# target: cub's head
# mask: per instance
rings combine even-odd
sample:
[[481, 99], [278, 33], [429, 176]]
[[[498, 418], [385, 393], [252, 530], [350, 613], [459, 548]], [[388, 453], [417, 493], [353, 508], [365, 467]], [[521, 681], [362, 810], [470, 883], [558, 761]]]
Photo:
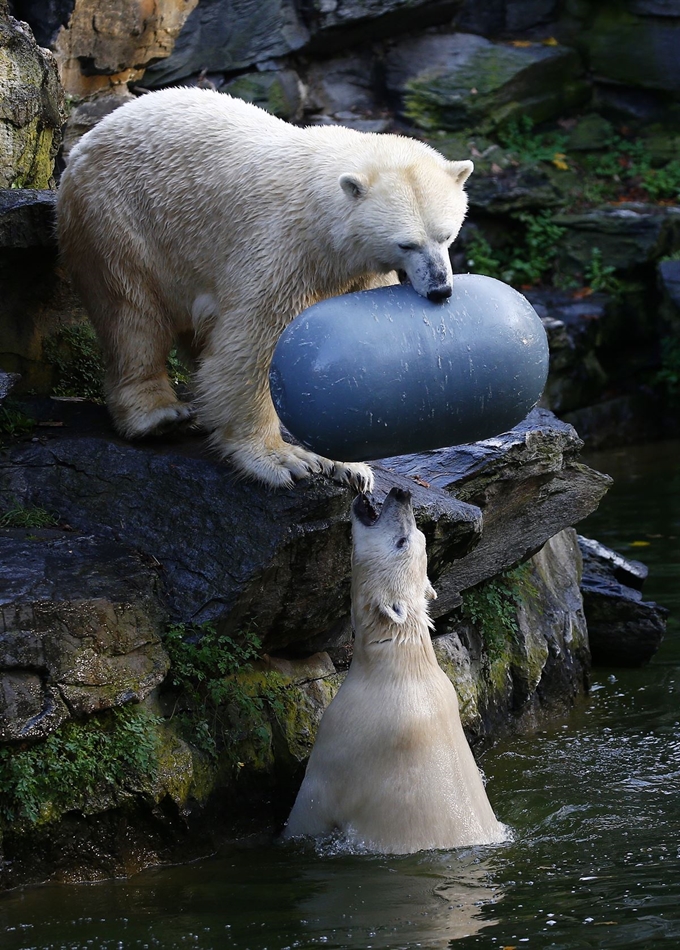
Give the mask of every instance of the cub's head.
[[472, 161], [451, 162], [421, 143], [399, 139], [399, 164], [382, 166], [374, 162], [367, 171], [343, 173], [338, 180], [346, 201], [348, 235], [353, 253], [358, 255], [366, 269], [382, 273], [396, 271], [405, 277], [420, 295], [434, 301], [446, 300], [452, 294], [452, 272], [448, 249], [460, 231], [467, 209], [467, 196], [462, 187], [474, 168]]
[[416, 525], [409, 492], [394, 487], [386, 498], [379, 515], [364, 495], [357, 496], [352, 507], [352, 592], [355, 629], [368, 623], [372, 626], [392, 624], [403, 625], [406, 621], [425, 617], [425, 598], [435, 598], [436, 594], [428, 579], [425, 537]]

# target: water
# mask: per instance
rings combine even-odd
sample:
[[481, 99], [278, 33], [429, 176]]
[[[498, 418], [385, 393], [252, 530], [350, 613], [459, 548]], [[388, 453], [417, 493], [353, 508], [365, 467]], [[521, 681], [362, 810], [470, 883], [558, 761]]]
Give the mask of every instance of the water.
[[514, 840], [501, 846], [391, 858], [347, 854], [328, 846], [323, 852], [256, 841], [238, 842], [218, 857], [192, 865], [144, 872], [131, 880], [91, 885], [30, 887], [0, 899], [0, 949], [5, 950], [63, 950], [151, 948], [213, 950], [282, 950], [286, 948], [457, 948], [548, 948], [555, 949], [676, 947], [680, 939], [680, 442], [592, 455], [588, 462], [614, 476], [617, 482], [598, 512], [578, 528], [626, 555], [643, 559], [651, 568], [644, 595], [672, 609], [668, 638], [652, 664], [643, 670], [596, 670], [591, 696], [566, 718], [534, 736], [502, 742], [483, 758], [489, 794], [500, 818], [514, 829]]

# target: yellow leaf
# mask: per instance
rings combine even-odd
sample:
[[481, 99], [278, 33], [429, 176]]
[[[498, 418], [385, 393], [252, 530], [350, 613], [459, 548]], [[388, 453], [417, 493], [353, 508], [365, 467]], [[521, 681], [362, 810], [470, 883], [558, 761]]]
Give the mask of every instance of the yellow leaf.
[[543, 40], [542, 43], [547, 46], [555, 46], [559, 45], [558, 41], [555, 37], [550, 37]]
[[515, 40], [511, 42], [512, 46], [519, 48], [525, 48], [530, 47], [534, 44], [530, 41], [526, 40]]
[[552, 160], [552, 164], [559, 170], [565, 171], [569, 169], [568, 163], [564, 160], [564, 156], [559, 155], [555, 155]]
[[650, 546], [651, 542], [642, 540], [638, 540], [630, 543], [631, 548], [632, 547], [645, 547]]

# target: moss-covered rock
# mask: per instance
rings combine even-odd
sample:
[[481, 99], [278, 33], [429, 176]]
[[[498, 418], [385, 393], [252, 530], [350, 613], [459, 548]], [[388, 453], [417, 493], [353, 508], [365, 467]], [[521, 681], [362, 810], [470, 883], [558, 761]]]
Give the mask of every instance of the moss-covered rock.
[[291, 121], [301, 118], [303, 101], [301, 84], [298, 75], [292, 69], [283, 70], [247, 73], [229, 82], [222, 87], [221, 91], [254, 104], [279, 117]]
[[528, 116], [539, 122], [551, 118], [584, 102], [589, 97], [589, 87], [581, 78], [583, 70], [578, 54], [572, 49], [538, 43], [493, 43], [479, 36], [460, 34], [426, 34], [400, 43], [387, 56], [387, 86], [402, 98], [404, 115], [421, 128], [452, 130], [467, 128], [490, 130], [521, 116]]
[[28, 25], [0, 12], [0, 188], [47, 188], [53, 185], [54, 160], [61, 142], [61, 127], [65, 119], [63, 91], [58, 77], [56, 61], [50, 52], [38, 47]]

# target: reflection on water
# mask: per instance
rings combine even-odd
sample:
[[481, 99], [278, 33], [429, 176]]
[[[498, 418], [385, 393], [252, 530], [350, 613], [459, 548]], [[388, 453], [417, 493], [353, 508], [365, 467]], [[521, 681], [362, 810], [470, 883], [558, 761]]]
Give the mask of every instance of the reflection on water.
[[197, 948], [201, 950], [282, 950], [286, 948], [418, 948], [522, 947], [563, 949], [674, 947], [680, 943], [680, 547], [680, 443], [600, 454], [587, 461], [617, 479], [599, 512], [578, 529], [630, 557], [639, 557], [651, 567], [644, 595], [672, 609], [669, 636], [658, 656], [645, 670], [596, 670], [591, 697], [565, 720], [534, 736], [503, 742], [484, 757], [489, 796], [500, 819], [511, 825], [516, 839], [498, 847], [385, 858], [251, 842], [232, 847], [220, 857], [191, 866], [145, 872], [131, 881], [81, 886], [32, 888], [10, 894], [0, 900], [0, 947], [4, 950], [84, 950], [88, 948]]

